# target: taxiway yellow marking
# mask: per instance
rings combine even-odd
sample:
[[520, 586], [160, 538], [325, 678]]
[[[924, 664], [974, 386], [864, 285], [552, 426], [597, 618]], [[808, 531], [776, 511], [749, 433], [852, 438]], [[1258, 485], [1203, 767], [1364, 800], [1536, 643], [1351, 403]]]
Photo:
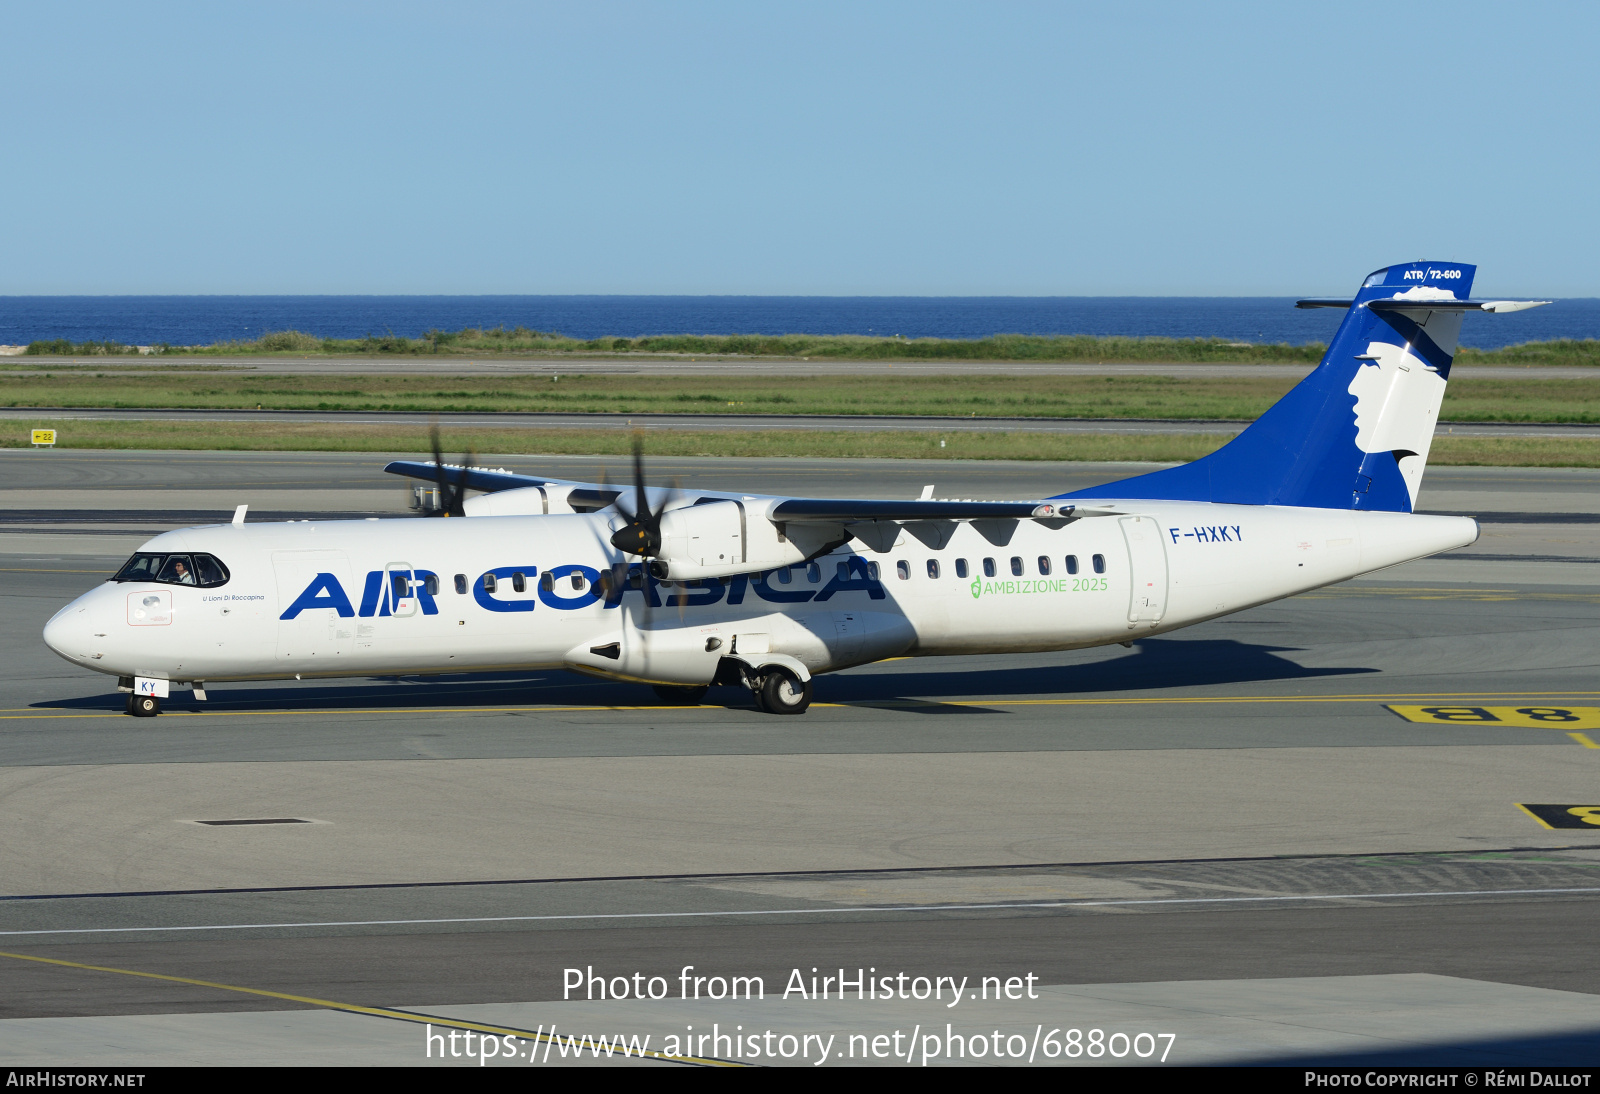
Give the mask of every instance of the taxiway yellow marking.
[[1426, 705], [1392, 704], [1387, 708], [1407, 722], [1436, 725], [1467, 726], [1485, 725], [1570, 731], [1588, 729], [1600, 729], [1600, 707], [1584, 706], [1525, 705], [1521, 706], [1477, 705]]
[[[502, 1027], [457, 1019], [347, 1003], [178, 976], [81, 963], [59, 959], [5, 952], [0, 952], [0, 957], [83, 970], [116, 974], [183, 984], [295, 1002], [337, 1011], [398, 1020], [416, 1024], [429, 1024], [502, 1036], [512, 1036], [535, 1044], [558, 1043], [553, 1035], [512, 1027]], [[749, 1066], [740, 1062], [690, 1056], [669, 1056], [656, 1053], [646, 1058], [708, 1066], [731, 1067]]]
[[[925, 706], [994, 707], [1003, 706], [1077, 706], [1347, 703], [1384, 703], [1389, 700], [1416, 699], [1464, 700], [1471, 699], [1551, 699], [1550, 692], [1530, 693], [1499, 692], [1465, 696], [1457, 693], [1356, 694], [1285, 696], [1079, 698], [932, 700], [871, 700], [852, 703], [812, 703], [812, 709], [851, 709], [910, 708]], [[526, 713], [649, 712], [680, 712], [723, 708], [715, 704], [673, 705], [624, 705], [372, 708], [301, 710], [173, 710], [163, 712], [163, 717], [349, 716], [354, 715]], [[127, 718], [121, 711], [73, 713], [42, 713], [25, 708], [0, 708], [0, 720]], [[1598, 697], [1600, 692], [1564, 692], [1562, 697]]]
[[1586, 734], [1582, 732], [1571, 732], [1567, 735], [1576, 742], [1586, 748], [1593, 749], [1600, 749], [1600, 744], [1598, 744]]
[[1476, 600], [1489, 601], [1529, 600], [1567, 601], [1585, 603], [1600, 603], [1600, 594], [1540, 592], [1527, 590], [1441, 587], [1394, 587], [1386, 588], [1359, 586], [1317, 590], [1311, 593], [1299, 594], [1295, 599], [1329, 599], [1347, 597], [1388, 597], [1408, 599]]
[[1520, 803], [1514, 803], [1517, 807], [1547, 830], [1554, 830], [1552, 826], [1539, 816], [1524, 805]]
[[1513, 803], [1548, 830], [1576, 830], [1591, 831], [1600, 826], [1600, 805], [1580, 805], [1524, 803]]

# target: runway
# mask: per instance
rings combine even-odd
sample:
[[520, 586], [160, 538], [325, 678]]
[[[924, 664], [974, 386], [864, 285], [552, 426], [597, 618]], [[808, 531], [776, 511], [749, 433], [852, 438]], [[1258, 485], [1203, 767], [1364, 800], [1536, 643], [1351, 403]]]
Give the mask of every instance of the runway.
[[[0, 419], [37, 422], [108, 421], [142, 421], [275, 424], [312, 423], [328, 426], [407, 426], [423, 438], [434, 422], [458, 430], [485, 429], [582, 429], [708, 431], [782, 431], [965, 433], [1011, 432], [1100, 435], [1238, 434], [1249, 422], [1241, 420], [1166, 419], [955, 417], [888, 415], [613, 414], [293, 411], [41, 408], [0, 408]], [[1600, 437], [1600, 424], [1516, 422], [1441, 422], [1436, 427], [1435, 436], [1492, 437]]]
[[[1600, 472], [1434, 468], [1421, 507], [1480, 515], [1485, 534], [1473, 547], [1134, 645], [1062, 654], [892, 661], [819, 678], [814, 709], [798, 720], [758, 715], [744, 694], [719, 688], [701, 708], [661, 707], [648, 689], [553, 673], [217, 686], [203, 705], [181, 692], [153, 723], [126, 718], [108, 686], [54, 657], [37, 639], [44, 620], [159, 528], [240, 503], [304, 515], [403, 511], [380, 455], [6, 452], [0, 502], [0, 605], [15, 625], [0, 633], [0, 816], [10, 837], [0, 849], [0, 1061], [33, 1064], [228, 1060], [478, 1064], [476, 1057], [427, 1057], [427, 1028], [510, 1036], [511, 1063], [551, 1063], [549, 1030], [666, 1037], [730, 1030], [838, 1037], [830, 1062], [918, 1063], [871, 1050], [871, 1037], [939, 1033], [946, 1064], [953, 1034], [999, 1036], [980, 1063], [1048, 1063], [1154, 1062], [1155, 1056], [1038, 1055], [1050, 1029], [1174, 1035], [1167, 1063], [1263, 1061], [1591, 1063], [1600, 1055], [1600, 975], [1584, 942], [1600, 891], [1600, 828], [1548, 828], [1520, 804], [1594, 802], [1600, 730], [1402, 719], [1405, 707], [1599, 708]], [[669, 460], [654, 469], [710, 488], [914, 497], [928, 481], [959, 496], [1037, 497], [1143, 470], [1127, 465]], [[813, 970], [927, 978], [1017, 980], [1017, 995], [930, 999], [782, 998], [796, 969], [808, 988]], [[562, 998], [572, 969], [614, 980], [660, 976], [666, 999]], [[760, 977], [765, 999], [678, 998], [684, 965], [702, 978]], [[623, 475], [622, 460], [515, 457], [506, 466], [574, 478]], [[802, 1057], [681, 1043], [678, 1054], [706, 1063], [816, 1064], [820, 1040]], [[587, 1054], [588, 1065], [673, 1064]]]

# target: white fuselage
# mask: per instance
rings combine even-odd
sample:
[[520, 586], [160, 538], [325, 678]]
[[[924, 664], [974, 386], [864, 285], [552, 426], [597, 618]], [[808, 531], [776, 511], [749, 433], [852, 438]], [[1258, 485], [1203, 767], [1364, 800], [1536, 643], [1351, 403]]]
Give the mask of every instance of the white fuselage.
[[1013, 520], [879, 524], [811, 564], [686, 586], [657, 583], [609, 543], [614, 513], [224, 525], [166, 532], [140, 549], [151, 553], [205, 552], [223, 561], [232, 576], [215, 589], [148, 582], [106, 582], [63, 608], [44, 630], [50, 647], [73, 663], [116, 676], [196, 681], [565, 667], [603, 676], [688, 685], [708, 683], [724, 656], [784, 658], [814, 674], [894, 656], [1062, 650], [1120, 642], [1170, 630], [1470, 543], [1478, 536], [1471, 518], [1184, 502], [1095, 503], [1116, 512], [1069, 521]]

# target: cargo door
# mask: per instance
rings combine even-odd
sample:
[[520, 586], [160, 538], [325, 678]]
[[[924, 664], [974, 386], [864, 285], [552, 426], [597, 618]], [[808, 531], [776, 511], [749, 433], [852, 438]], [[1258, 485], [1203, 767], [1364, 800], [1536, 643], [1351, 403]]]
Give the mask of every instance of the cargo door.
[[1118, 518], [1127, 545], [1130, 570], [1130, 601], [1128, 613], [1128, 622], [1154, 624], [1164, 616], [1168, 583], [1167, 560], [1159, 526], [1152, 517], [1134, 516]]

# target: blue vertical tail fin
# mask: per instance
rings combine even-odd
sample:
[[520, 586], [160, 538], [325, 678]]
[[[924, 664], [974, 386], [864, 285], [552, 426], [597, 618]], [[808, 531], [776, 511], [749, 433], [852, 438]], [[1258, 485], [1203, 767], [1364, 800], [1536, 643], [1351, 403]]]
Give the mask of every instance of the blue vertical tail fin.
[[1306, 300], [1300, 307], [1346, 307], [1346, 315], [1317, 368], [1255, 422], [1222, 448], [1189, 464], [1065, 495], [1072, 498], [1161, 499], [1408, 512], [1414, 507], [1464, 315], [1468, 310], [1509, 311], [1535, 306], [1537, 302], [1477, 301], [1469, 299], [1476, 266], [1455, 263], [1417, 262], [1382, 268], [1367, 277], [1353, 300]]

